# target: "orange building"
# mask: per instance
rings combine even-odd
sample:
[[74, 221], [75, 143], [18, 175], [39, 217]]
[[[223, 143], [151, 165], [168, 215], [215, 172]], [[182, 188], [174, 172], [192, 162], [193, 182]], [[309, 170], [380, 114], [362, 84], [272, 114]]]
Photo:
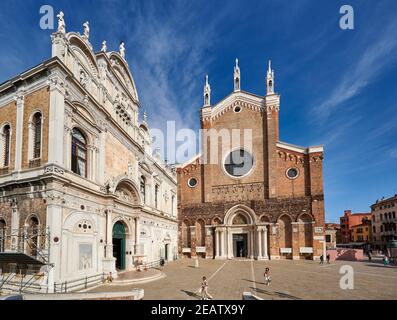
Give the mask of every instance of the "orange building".
[[341, 235], [341, 242], [344, 243], [348, 243], [353, 241], [352, 236], [352, 228], [363, 223], [363, 219], [367, 218], [365, 219], [371, 220], [371, 213], [354, 213], [352, 214], [351, 210], [345, 210], [344, 212], [344, 216], [340, 217]]
[[354, 242], [372, 242], [371, 220], [364, 219], [362, 223], [351, 227], [351, 241]]

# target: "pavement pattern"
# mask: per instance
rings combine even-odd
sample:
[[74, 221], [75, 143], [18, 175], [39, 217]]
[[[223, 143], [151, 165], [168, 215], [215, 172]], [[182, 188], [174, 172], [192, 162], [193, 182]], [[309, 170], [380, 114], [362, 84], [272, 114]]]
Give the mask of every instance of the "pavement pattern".
[[[195, 300], [200, 298], [196, 293], [200, 286], [202, 276], [207, 276], [209, 286], [208, 291], [216, 300], [241, 300], [243, 292], [248, 291], [266, 300], [306, 300], [310, 299], [319, 300], [335, 300], [380, 299], [397, 300], [397, 266], [383, 266], [380, 261], [366, 262], [335, 261], [330, 264], [321, 265], [315, 261], [299, 260], [295, 261], [289, 260], [258, 261], [252, 260], [220, 260], [200, 259], [198, 268], [194, 268], [194, 259], [182, 259], [168, 263], [160, 270], [166, 274], [165, 278], [147, 283], [121, 286], [107, 285], [95, 288], [90, 292], [109, 291], [123, 291], [137, 287], [145, 289], [145, 300]], [[354, 289], [341, 289], [340, 281], [344, 274], [340, 273], [341, 266], [350, 265], [354, 273], [353, 281]], [[270, 286], [265, 285], [263, 275], [265, 268], [269, 266], [272, 280]]]

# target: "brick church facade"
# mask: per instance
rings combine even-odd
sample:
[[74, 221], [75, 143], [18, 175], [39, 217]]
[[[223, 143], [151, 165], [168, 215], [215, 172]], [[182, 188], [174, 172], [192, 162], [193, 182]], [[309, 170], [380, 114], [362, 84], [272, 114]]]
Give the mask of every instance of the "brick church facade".
[[[260, 96], [240, 90], [240, 70], [237, 59], [234, 71], [234, 92], [213, 106], [210, 102], [211, 92], [207, 77], [204, 89], [204, 104], [201, 110], [201, 129], [219, 132], [225, 130], [231, 132], [239, 129], [240, 139], [232, 140], [228, 147], [216, 145], [220, 140], [208, 139], [209, 135], [202, 135], [202, 153], [177, 168], [178, 180], [179, 255], [189, 257], [195, 257], [227, 259], [235, 258], [268, 259], [318, 259], [325, 247], [324, 238], [324, 204], [322, 163], [323, 159], [323, 146], [302, 147], [289, 144], [279, 140], [279, 122], [280, 96], [274, 92], [274, 72], [269, 64], [266, 80], [266, 96]], [[244, 132], [252, 132], [245, 141]], [[216, 162], [208, 160], [215, 154]]]

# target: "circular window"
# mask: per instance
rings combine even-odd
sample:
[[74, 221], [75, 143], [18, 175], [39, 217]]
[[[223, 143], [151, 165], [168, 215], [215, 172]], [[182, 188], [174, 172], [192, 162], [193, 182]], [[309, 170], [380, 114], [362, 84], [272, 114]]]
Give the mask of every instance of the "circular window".
[[247, 175], [251, 170], [253, 166], [253, 159], [252, 155], [248, 152], [242, 149], [238, 149], [233, 151], [229, 153], [224, 162], [224, 168], [228, 174], [234, 177], [241, 177]]
[[241, 112], [241, 107], [240, 106], [236, 106], [234, 109], [234, 112], [237, 113]]
[[188, 181], [188, 186], [193, 188], [194, 187], [196, 186], [198, 182], [196, 178], [190, 178]]
[[296, 179], [298, 177], [299, 173], [298, 169], [296, 168], [289, 168], [286, 172], [286, 176], [290, 179]]

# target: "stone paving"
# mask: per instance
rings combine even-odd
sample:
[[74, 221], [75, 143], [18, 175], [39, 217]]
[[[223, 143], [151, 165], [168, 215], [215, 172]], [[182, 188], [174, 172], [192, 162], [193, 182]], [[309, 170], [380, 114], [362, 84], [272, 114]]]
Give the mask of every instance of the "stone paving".
[[[264, 299], [291, 299], [295, 300], [312, 299], [397, 299], [397, 267], [393, 266], [384, 267], [380, 262], [359, 262], [337, 261], [330, 264], [319, 265], [316, 261], [299, 261], [283, 260], [275, 261], [226, 260], [199, 260], [199, 268], [194, 268], [194, 261], [188, 258], [166, 264], [161, 270], [168, 276], [162, 279], [143, 284], [126, 286], [104, 286], [96, 288], [91, 291], [122, 291], [137, 287], [145, 289], [145, 299], [163, 299], [194, 300], [199, 298], [195, 294], [199, 287], [203, 274], [209, 279], [209, 292], [215, 299], [240, 300], [243, 292], [247, 290]], [[340, 288], [339, 283], [342, 276], [339, 272], [342, 265], [349, 265], [353, 267], [354, 273], [354, 290], [344, 290]], [[270, 266], [272, 281], [270, 286], [265, 286], [263, 277], [264, 269]]]

